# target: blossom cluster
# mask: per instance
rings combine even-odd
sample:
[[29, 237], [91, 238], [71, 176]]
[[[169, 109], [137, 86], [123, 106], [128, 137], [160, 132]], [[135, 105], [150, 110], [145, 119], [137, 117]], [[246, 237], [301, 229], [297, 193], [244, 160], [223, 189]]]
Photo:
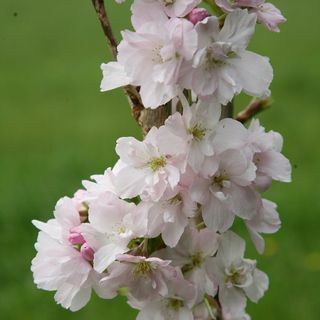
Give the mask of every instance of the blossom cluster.
[[269, 94], [269, 86], [272, 80], [273, 72], [268, 58], [261, 56], [246, 49], [255, 29], [257, 21], [264, 23], [271, 31], [278, 31], [278, 24], [285, 21], [278, 9], [263, 0], [250, 0], [242, 1], [217, 0], [216, 4], [229, 14], [218, 17], [214, 15], [210, 16], [207, 10], [194, 7], [201, 1], [195, 0], [135, 0], [132, 6], [132, 23], [135, 31], [126, 30], [122, 32], [123, 39], [119, 45], [117, 61], [102, 65], [104, 76], [101, 86], [102, 91], [113, 89], [117, 87], [132, 84], [140, 87], [140, 93], [143, 103], [146, 107], [155, 108], [173, 99], [180, 91], [185, 89], [192, 90], [200, 99], [214, 101], [225, 104], [242, 91], [252, 96], [261, 97]]
[[141, 142], [133, 137], [118, 138], [116, 146], [118, 162], [102, 174], [92, 176], [72, 198], [66, 197], [59, 200], [54, 211], [54, 218], [45, 223], [34, 220], [34, 225], [40, 230], [36, 246], [37, 254], [32, 263], [33, 278], [39, 288], [56, 292], [55, 301], [74, 312], [86, 305], [93, 289], [100, 298], [111, 299], [120, 294], [125, 294], [130, 305], [139, 311], [138, 320], [162, 319], [205, 320], [212, 319], [241, 320], [250, 319], [246, 312], [247, 299], [256, 302], [263, 296], [268, 287], [268, 276], [256, 266], [257, 261], [245, 258], [245, 240], [231, 230], [236, 218], [243, 221], [258, 252], [264, 253], [264, 240], [261, 234], [271, 234], [279, 230], [281, 224], [276, 204], [262, 197], [273, 181], [291, 182], [291, 162], [281, 153], [283, 140], [279, 133], [265, 130], [255, 118], [248, 127], [233, 119], [221, 119], [222, 106], [242, 91], [256, 97], [268, 96], [273, 73], [268, 59], [246, 50], [258, 20], [274, 32], [284, 19], [277, 8], [261, 0], [231, 1], [216, 0], [216, 5], [221, 8], [222, 16], [211, 16], [207, 10], [199, 7], [200, 0], [135, 0], [132, 6], [132, 23], [135, 31], [124, 31], [118, 49], [118, 61], [102, 65], [104, 77], [100, 88], [106, 90], [130, 84], [138, 87], [144, 105], [153, 109], [170, 101], [173, 112], [160, 128], [153, 127]]

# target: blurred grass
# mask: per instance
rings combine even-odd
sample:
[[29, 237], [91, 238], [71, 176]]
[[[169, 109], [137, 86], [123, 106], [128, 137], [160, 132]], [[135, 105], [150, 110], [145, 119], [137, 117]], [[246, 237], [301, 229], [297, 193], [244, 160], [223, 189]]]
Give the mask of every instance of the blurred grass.
[[[71, 195], [80, 185], [81, 179], [86, 179], [92, 174], [101, 172], [116, 161], [114, 149], [116, 139], [120, 136], [134, 135], [139, 137], [139, 130], [131, 117], [128, 105], [120, 90], [104, 94], [99, 93], [100, 74], [99, 65], [110, 58], [103, 37], [90, 1], [69, 0], [65, 1], [44, 1], [0, 0], [0, 148], [0, 242], [1, 246], [0, 281], [0, 314], [2, 319], [104, 319], [113, 320], [121, 318], [134, 319], [135, 312], [131, 310], [122, 299], [107, 301], [94, 298], [85, 309], [75, 314], [64, 310], [54, 303], [53, 294], [35, 289], [30, 271], [30, 262], [35, 253], [33, 246], [37, 233], [29, 221], [34, 218], [44, 220], [48, 219], [58, 198], [64, 195]], [[289, 19], [278, 34], [269, 33], [260, 25], [251, 45], [253, 50], [270, 57], [275, 70], [275, 79], [272, 86], [275, 103], [271, 109], [260, 116], [262, 123], [269, 129], [280, 131], [285, 137], [285, 154], [292, 160], [294, 181], [291, 185], [275, 184], [267, 196], [278, 203], [284, 227], [277, 235], [267, 238], [267, 251], [263, 257], [259, 257], [249, 245], [248, 256], [258, 258], [260, 267], [269, 274], [271, 281], [270, 290], [258, 305], [249, 304], [249, 311], [254, 319], [319, 320], [320, 302], [319, 296], [320, 280], [320, 239], [318, 231], [320, 223], [320, 210], [319, 89], [320, 64], [319, 59], [320, 44], [317, 33], [320, 4], [315, 0], [310, 0], [305, 8], [299, 0], [275, 2]], [[119, 6], [108, 0], [112, 19], [117, 31], [129, 26], [128, 4]], [[246, 99], [241, 97], [237, 100], [239, 109]]]

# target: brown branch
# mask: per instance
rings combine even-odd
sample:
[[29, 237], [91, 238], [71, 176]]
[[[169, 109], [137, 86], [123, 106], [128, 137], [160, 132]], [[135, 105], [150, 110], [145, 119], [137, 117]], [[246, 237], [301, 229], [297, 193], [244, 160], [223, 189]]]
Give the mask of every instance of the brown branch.
[[221, 111], [221, 117], [220, 117], [221, 119], [228, 118], [233, 118], [234, 108], [234, 106], [233, 101], [230, 101], [227, 105], [223, 105]]
[[241, 121], [239, 122], [244, 123], [246, 122], [257, 114], [267, 109], [271, 106], [272, 102], [272, 98], [268, 98], [264, 99], [253, 99], [249, 105], [237, 115], [236, 120]]
[[[114, 35], [107, 13], [104, 2], [104, 0], [91, 0], [96, 12], [102, 28], [104, 34], [106, 38], [107, 42], [112, 54], [115, 59], [117, 58], [117, 42]], [[140, 124], [139, 117], [140, 119], [141, 111], [145, 109], [142, 103], [140, 95], [136, 87], [129, 85], [123, 88], [125, 94], [128, 98], [130, 106], [131, 106], [132, 114], [135, 120]]]
[[116, 59], [117, 57], [117, 42], [113, 33], [109, 19], [105, 8], [104, 1], [105, 0], [92, 0], [92, 3], [98, 16], [99, 20], [110, 49], [114, 58]]

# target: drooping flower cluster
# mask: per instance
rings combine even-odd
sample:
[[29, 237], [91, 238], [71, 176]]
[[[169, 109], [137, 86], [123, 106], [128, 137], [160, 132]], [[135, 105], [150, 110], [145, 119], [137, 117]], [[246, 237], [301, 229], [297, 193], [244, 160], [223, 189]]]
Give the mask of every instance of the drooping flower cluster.
[[[204, 10], [193, 9], [189, 2], [181, 0], [171, 1], [164, 6], [162, 1], [152, 0], [136, 0], [132, 7], [132, 21], [135, 31], [122, 31], [123, 39], [118, 47], [118, 61], [102, 65], [104, 76], [100, 89], [104, 91], [129, 84], [139, 86], [143, 104], [147, 107], [154, 108], [166, 103], [175, 97], [183, 89], [192, 90], [200, 99], [214, 101], [225, 104], [237, 94], [243, 91], [253, 96], [262, 97], [269, 94], [269, 86], [272, 80], [273, 74], [272, 68], [267, 58], [246, 50], [249, 42], [254, 32], [257, 20], [257, 14], [251, 11], [232, 8], [232, 12], [227, 15], [221, 28], [221, 18], [214, 16], [210, 16]], [[181, 18], [181, 12], [188, 14], [185, 18]]]
[[117, 61], [102, 65], [104, 77], [100, 88], [105, 90], [129, 84], [137, 86], [145, 107], [155, 108], [172, 100], [172, 114], [160, 128], [153, 127], [141, 142], [133, 137], [118, 138], [116, 148], [119, 159], [113, 168], [109, 168], [101, 175], [92, 176], [92, 181], [83, 181], [84, 189], [77, 191], [73, 198], [66, 197], [58, 200], [53, 218], [46, 223], [34, 221], [34, 225], [40, 230], [36, 246], [37, 254], [32, 263], [34, 279], [39, 288], [56, 291], [55, 300], [64, 307], [76, 312], [87, 303], [93, 289], [101, 298], [111, 299], [121, 292], [126, 295], [131, 306], [139, 310], [137, 320], [164, 319], [191, 319], [204, 320], [220, 318], [229, 320], [250, 319], [245, 310], [247, 299], [257, 302], [268, 288], [268, 276], [256, 267], [256, 261], [244, 258], [245, 241], [230, 230], [236, 218], [243, 221], [258, 252], [264, 252], [263, 234], [276, 232], [281, 226], [276, 204], [261, 197], [274, 181], [291, 182], [291, 165], [281, 152], [283, 140], [280, 134], [272, 131], [266, 132], [257, 119], [253, 120], [248, 128], [234, 119], [221, 119], [222, 106], [242, 91], [254, 96], [267, 96], [273, 72], [268, 59], [246, 50], [258, 19], [274, 31], [281, 21], [278, 10], [263, 11], [269, 6], [262, 1], [215, 1], [228, 14], [221, 17], [211, 16], [205, 9], [196, 7], [201, 1], [187, 0], [164, 1], [152, 0], [135, 0], [132, 6], [132, 21], [135, 31], [123, 31]]

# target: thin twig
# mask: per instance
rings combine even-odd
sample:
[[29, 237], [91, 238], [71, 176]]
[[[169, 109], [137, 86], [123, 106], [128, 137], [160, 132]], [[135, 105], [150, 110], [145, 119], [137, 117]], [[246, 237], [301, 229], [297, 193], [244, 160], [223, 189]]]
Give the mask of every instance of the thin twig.
[[236, 120], [241, 121], [239, 122], [244, 123], [246, 122], [257, 114], [267, 109], [271, 106], [272, 102], [272, 98], [268, 98], [264, 99], [253, 99], [249, 105], [237, 115]]
[[109, 19], [105, 8], [104, 1], [105, 0], [92, 0], [92, 3], [98, 16], [101, 26], [106, 37], [107, 42], [110, 49], [114, 58], [116, 59], [117, 57], [117, 42], [113, 33]]
[[[91, 0], [97, 14], [103, 31], [112, 54], [115, 59], [117, 58], [117, 42], [114, 35], [107, 13], [106, 6], [105, 8], [104, 0]], [[123, 88], [125, 94], [128, 98], [130, 106], [131, 106], [132, 114], [135, 120], [139, 123], [140, 114], [144, 107], [141, 101], [140, 95], [136, 87], [129, 85]]]

